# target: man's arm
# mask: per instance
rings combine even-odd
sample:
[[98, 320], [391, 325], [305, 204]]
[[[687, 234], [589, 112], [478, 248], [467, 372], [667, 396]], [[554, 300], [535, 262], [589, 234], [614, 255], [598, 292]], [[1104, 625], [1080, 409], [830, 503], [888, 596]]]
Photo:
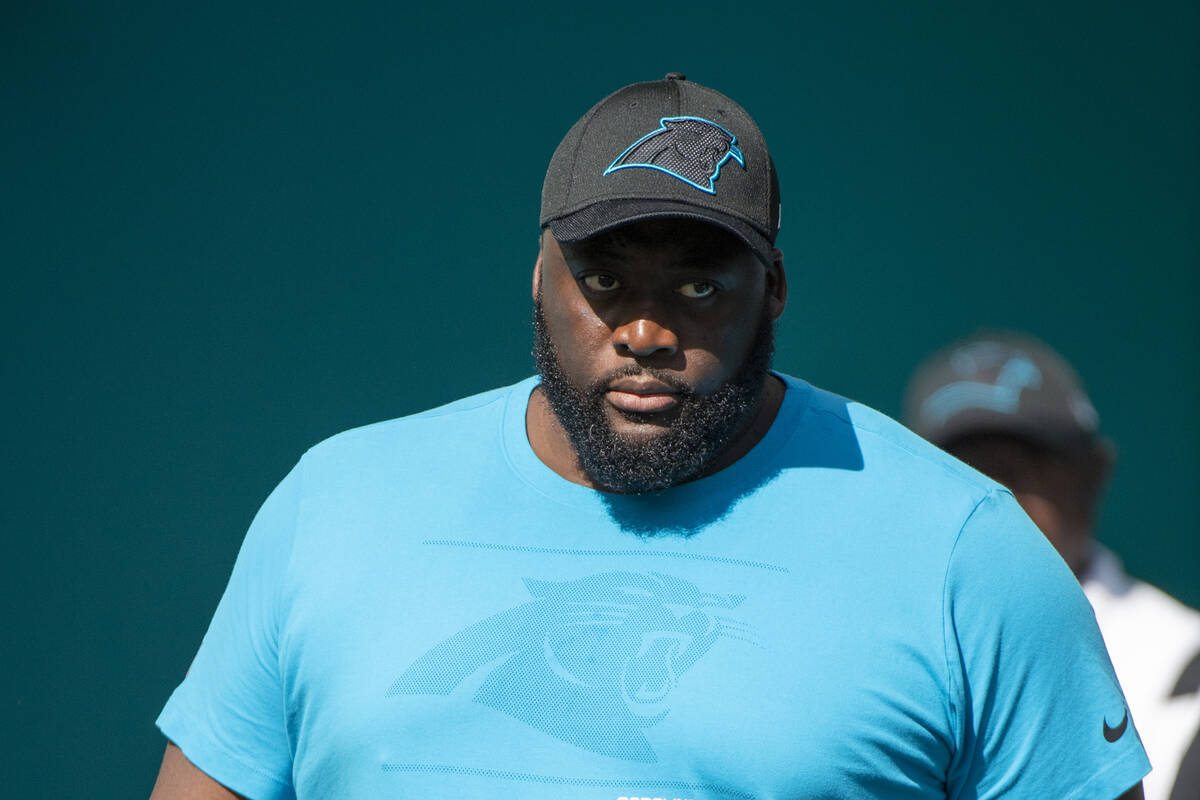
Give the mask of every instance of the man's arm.
[[234, 793], [211, 778], [191, 763], [177, 746], [168, 742], [159, 773], [151, 795], [150, 800], [245, 800], [241, 796]]

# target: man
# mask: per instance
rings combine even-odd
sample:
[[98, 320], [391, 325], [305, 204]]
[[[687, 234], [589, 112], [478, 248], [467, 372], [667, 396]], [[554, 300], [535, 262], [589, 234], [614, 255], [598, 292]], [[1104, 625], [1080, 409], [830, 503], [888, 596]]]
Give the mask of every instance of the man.
[[913, 375], [905, 397], [905, 421], [913, 430], [1007, 487], [1077, 575], [1093, 607], [1108, 649], [1154, 769], [1145, 781], [1145, 795], [1152, 800], [1197, 800], [1200, 791], [1200, 614], [1151, 586], [1126, 575], [1119, 560], [1093, 539], [1098, 508], [1115, 459], [1113, 445], [1099, 434], [1099, 418], [1074, 370], [1056, 352], [1029, 335], [1005, 332], [983, 332], [934, 353]]
[[782, 255], [774, 246], [779, 218], [779, 186], [762, 135], [744, 110], [724, 96], [675, 74], [610, 94], [571, 128], [551, 159], [543, 190], [541, 249], [533, 271], [535, 358], [541, 376], [412, 417], [341, 434], [309, 451], [258, 513], [192, 669], [158, 720], [171, 742], [155, 797], [317, 797], [522, 798], [1015, 797], [1115, 797], [1139, 785], [1148, 767], [1084, 597], [1066, 569], [1009, 494], [880, 415], [769, 369], [774, 327], [787, 295]]

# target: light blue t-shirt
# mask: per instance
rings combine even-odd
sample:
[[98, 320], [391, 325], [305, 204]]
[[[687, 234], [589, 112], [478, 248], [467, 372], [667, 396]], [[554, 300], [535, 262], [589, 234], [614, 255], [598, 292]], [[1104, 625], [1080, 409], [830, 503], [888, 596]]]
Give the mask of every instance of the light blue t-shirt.
[[200, 770], [249, 798], [445, 798], [749, 800], [753, 798], [1116, 798], [1150, 769], [1085, 598], [1069, 570], [1005, 490], [871, 410], [787, 377], [787, 396], [769, 433], [744, 458], [717, 474], [648, 497], [605, 494], [568, 482], [546, 467], [528, 446], [524, 415], [535, 378], [428, 412], [343, 433], [311, 449], [268, 499], [254, 520], [196, 660], [157, 722]]

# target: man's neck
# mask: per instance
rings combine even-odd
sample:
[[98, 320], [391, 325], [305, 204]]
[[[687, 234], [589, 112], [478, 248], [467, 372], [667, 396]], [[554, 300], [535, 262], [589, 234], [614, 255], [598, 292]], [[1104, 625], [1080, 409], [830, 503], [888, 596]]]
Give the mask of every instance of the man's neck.
[[786, 392], [786, 386], [782, 379], [769, 372], [764, 378], [764, 388], [757, 411], [744, 428], [735, 437], [729, 446], [706, 472], [701, 477], [715, 473], [731, 465], [747, 454], [768, 432], [782, 405]]

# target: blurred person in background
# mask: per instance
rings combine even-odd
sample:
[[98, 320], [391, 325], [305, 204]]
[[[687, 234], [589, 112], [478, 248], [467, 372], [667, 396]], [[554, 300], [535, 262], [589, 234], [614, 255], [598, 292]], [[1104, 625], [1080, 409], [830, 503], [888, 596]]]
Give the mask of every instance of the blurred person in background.
[[1147, 800], [1198, 800], [1200, 790], [1200, 614], [1149, 584], [1127, 575], [1119, 558], [1094, 539], [1100, 503], [1115, 463], [1116, 448], [1099, 433], [1099, 417], [1074, 370], [1059, 354], [1029, 335], [1005, 332], [983, 332], [947, 347], [929, 357], [914, 373], [905, 392], [904, 421], [912, 430], [1010, 489], [1079, 579], [1095, 613], [1114, 666], [1154, 769], [1143, 782]]

